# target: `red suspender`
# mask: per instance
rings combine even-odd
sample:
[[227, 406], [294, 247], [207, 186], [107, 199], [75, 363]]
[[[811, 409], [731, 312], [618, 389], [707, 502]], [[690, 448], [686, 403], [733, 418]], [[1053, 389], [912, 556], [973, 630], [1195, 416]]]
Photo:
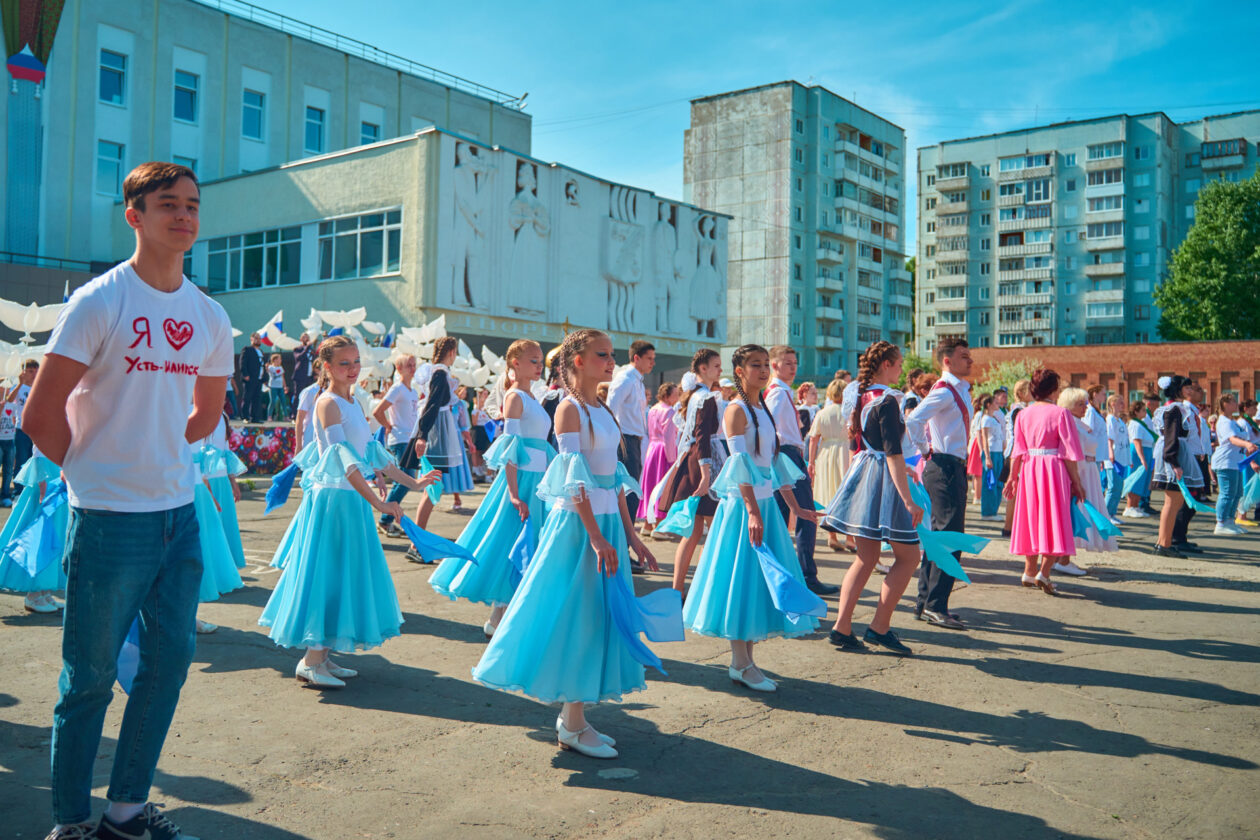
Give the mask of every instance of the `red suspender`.
[[969, 445], [970, 425], [970, 420], [969, 413], [964, 402], [954, 387], [949, 383], [943, 380], [938, 380], [933, 386], [931, 390], [936, 390], [940, 388], [944, 388], [948, 389], [955, 402], [955, 403], [961, 414], [963, 421], [965, 436], [965, 440]]

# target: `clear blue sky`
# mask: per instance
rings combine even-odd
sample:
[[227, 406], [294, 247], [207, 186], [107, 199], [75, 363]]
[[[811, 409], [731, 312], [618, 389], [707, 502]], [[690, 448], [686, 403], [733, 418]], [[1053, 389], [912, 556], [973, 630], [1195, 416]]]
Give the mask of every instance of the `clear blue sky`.
[[[906, 128], [910, 149], [948, 139], [1100, 115], [1165, 110], [1175, 121], [1260, 106], [1255, 54], [1260, 26], [1260, 3], [1098, 2], [1027, 0], [997, 4], [986, 2], [859, 4], [848, 2], [581, 2], [537, 0], [530, 2], [422, 3], [387, 0], [348, 3], [330, 0], [255, 0], [260, 5], [498, 89], [529, 94], [526, 111], [534, 117], [533, 155], [681, 199], [683, 143], [691, 98], [787, 79], [822, 85]], [[907, 205], [907, 229], [913, 237], [913, 204]], [[913, 152], [906, 155], [908, 176], [914, 174]]]

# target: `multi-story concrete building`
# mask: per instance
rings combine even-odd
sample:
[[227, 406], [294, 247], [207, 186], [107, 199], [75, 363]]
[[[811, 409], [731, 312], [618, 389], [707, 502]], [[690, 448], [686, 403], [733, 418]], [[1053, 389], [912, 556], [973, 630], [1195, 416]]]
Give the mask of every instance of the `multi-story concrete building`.
[[[156, 158], [188, 164], [207, 181], [408, 134], [434, 124], [475, 140], [530, 153], [531, 117], [521, 111], [519, 98], [434, 69], [343, 36], [236, 0], [147, 0], [123, 3], [100, 0], [67, 0], [60, 15], [42, 83], [14, 77], [0, 101], [0, 116], [7, 128], [0, 135], [0, 184], [7, 198], [0, 210], [0, 250], [15, 255], [5, 262], [33, 262], [27, 254], [55, 261], [106, 261], [127, 255], [114, 250], [110, 227], [124, 176], [135, 164]], [[5, 28], [27, 26], [26, 21], [5, 10]]]
[[733, 216], [729, 226], [727, 319], [728, 343], [790, 344], [800, 349], [801, 378], [830, 379], [836, 368], [856, 369], [857, 356], [871, 342], [885, 337], [904, 347], [910, 340], [912, 299], [904, 249], [904, 131], [896, 125], [820, 87], [788, 81], [692, 100], [691, 125], [685, 136], [684, 200]]
[[1260, 152], [1260, 111], [1247, 111], [1177, 124], [1164, 113], [1113, 116], [946, 142], [919, 149], [916, 352], [928, 353], [943, 336], [964, 336], [975, 347], [1158, 341], [1159, 312], [1152, 295], [1167, 270], [1169, 257], [1193, 224], [1195, 199], [1201, 186], [1212, 177], [1239, 181], [1255, 171]]

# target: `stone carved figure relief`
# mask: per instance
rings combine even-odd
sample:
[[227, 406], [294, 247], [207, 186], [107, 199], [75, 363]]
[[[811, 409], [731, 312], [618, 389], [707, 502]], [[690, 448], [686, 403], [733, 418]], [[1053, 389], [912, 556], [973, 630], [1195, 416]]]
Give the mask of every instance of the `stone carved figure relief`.
[[548, 210], [538, 197], [538, 174], [536, 165], [519, 159], [516, 164], [516, 193], [508, 207], [508, 222], [512, 238], [510, 279], [507, 290], [508, 307], [517, 312], [540, 313], [544, 311], [546, 291], [545, 277], [551, 221]]
[[493, 169], [481, 156], [477, 147], [466, 143], [456, 143], [453, 177], [454, 193], [453, 258], [450, 293], [451, 302], [457, 306], [484, 309], [488, 307], [487, 232], [488, 213], [485, 206], [489, 190], [488, 185]]
[[607, 282], [607, 320], [610, 330], [633, 331], [635, 319], [635, 292], [643, 274], [642, 258], [644, 242], [644, 230], [637, 222], [637, 195], [629, 188], [612, 185], [609, 196], [609, 215], [603, 262], [603, 275]]
[[576, 207], [580, 207], [579, 190], [579, 186], [576, 180], [569, 179], [564, 185], [565, 199], [570, 206]]
[[[660, 332], [681, 332], [675, 328], [681, 324], [671, 324], [671, 303], [680, 310], [684, 309], [677, 296], [679, 291], [676, 270], [678, 241], [675, 216], [676, 208], [665, 202], [658, 202], [658, 219], [653, 228], [652, 241], [652, 257], [656, 323], [656, 329]], [[673, 321], [679, 321], [678, 316], [674, 316]]]
[[708, 215], [700, 215], [698, 222], [699, 241], [697, 247], [697, 263], [691, 280], [690, 295], [690, 313], [695, 325], [695, 336], [705, 338], [717, 338], [717, 324], [724, 306], [724, 283], [719, 271], [717, 256], [717, 226], [715, 217]]

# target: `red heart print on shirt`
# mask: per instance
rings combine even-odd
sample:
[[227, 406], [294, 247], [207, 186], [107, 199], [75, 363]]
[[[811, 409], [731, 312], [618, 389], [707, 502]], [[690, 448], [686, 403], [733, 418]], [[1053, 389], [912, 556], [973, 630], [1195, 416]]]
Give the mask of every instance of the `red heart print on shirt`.
[[181, 350], [191, 339], [194, 333], [193, 325], [186, 321], [176, 321], [168, 317], [163, 323], [164, 336], [175, 350]]

